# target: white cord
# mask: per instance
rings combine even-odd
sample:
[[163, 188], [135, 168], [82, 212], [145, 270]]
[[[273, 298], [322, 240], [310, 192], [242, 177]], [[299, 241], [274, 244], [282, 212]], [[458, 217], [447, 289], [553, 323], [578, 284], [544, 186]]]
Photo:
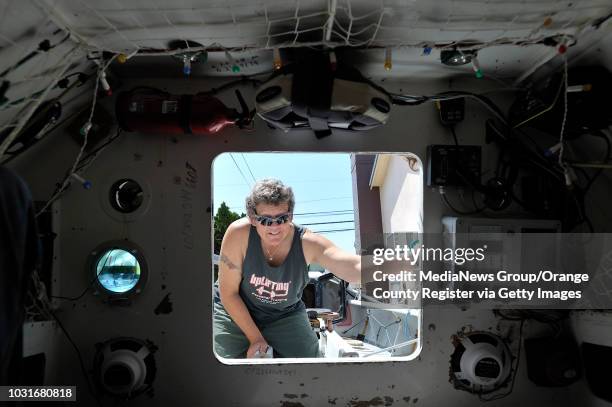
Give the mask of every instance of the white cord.
[[564, 79], [564, 88], [563, 92], [564, 96], [564, 110], [559, 139], [560, 146], [558, 158], [559, 165], [562, 167], [565, 165], [563, 161], [564, 145], [564, 136], [568, 110], [568, 97], [567, 95], [568, 81], [567, 57], [563, 53], [564, 67], [564, 73], [563, 77]]
[[573, 185], [575, 178], [573, 171], [567, 163], [563, 159], [564, 152], [565, 146], [564, 147], [565, 128], [567, 120], [568, 108], [568, 69], [567, 58], [565, 54], [562, 55], [563, 58], [564, 70], [563, 80], [564, 110], [559, 139], [559, 145], [558, 162], [559, 166], [563, 169], [566, 185], [567, 187], [571, 187]]
[[38, 217], [62, 194], [70, 182], [73, 174], [74, 174], [84, 152], [88, 142], [88, 134], [92, 126], [92, 121], [95, 110], [96, 101], [100, 83], [100, 79], [104, 76], [105, 71], [112, 62], [119, 54], [115, 54], [106, 64], [99, 64], [98, 72], [94, 87], [94, 92], [89, 117], [84, 127], [85, 131], [83, 132], [84, 139], [78, 154], [68, 174], [65, 178], [62, 184], [55, 194], [49, 199], [43, 207], [36, 215]]

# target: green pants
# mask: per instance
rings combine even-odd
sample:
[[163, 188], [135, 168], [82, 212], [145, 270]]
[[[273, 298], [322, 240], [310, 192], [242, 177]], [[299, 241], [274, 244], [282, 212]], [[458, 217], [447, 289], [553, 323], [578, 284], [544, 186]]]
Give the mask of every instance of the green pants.
[[[318, 339], [311, 327], [305, 311], [299, 311], [273, 322], [259, 326], [260, 331], [267, 342], [274, 350], [274, 357], [309, 358], [318, 357]], [[214, 316], [213, 331], [215, 351], [220, 356], [226, 358], [244, 358], [250, 343], [239, 327], [234, 322], [222, 305], [214, 303]]]

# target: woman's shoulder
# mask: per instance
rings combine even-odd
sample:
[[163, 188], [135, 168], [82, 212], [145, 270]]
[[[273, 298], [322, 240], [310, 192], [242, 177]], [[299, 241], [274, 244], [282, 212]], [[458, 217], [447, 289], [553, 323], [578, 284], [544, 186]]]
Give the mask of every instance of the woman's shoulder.
[[223, 243], [224, 251], [231, 252], [242, 253], [243, 257], [246, 252], [246, 248], [248, 244], [250, 225], [248, 218], [241, 218], [231, 223], [228, 227], [223, 238]]
[[248, 236], [251, 226], [251, 224], [248, 217], [244, 217], [237, 220], [231, 223], [228, 227], [226, 233], [236, 237], [241, 237]]

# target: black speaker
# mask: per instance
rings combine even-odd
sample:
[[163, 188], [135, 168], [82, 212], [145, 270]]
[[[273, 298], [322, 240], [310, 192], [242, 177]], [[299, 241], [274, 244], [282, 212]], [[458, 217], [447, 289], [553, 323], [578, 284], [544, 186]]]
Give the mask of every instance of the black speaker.
[[562, 387], [570, 385], [580, 378], [580, 369], [578, 348], [575, 342], [570, 338], [562, 337], [560, 338], [550, 337], [526, 339], [524, 342], [527, 360], [528, 378], [534, 383], [539, 386], [550, 387]]
[[612, 403], [612, 388], [610, 378], [610, 368], [612, 365], [612, 347], [588, 343], [582, 343], [582, 354], [584, 362], [584, 367], [586, 379], [590, 388], [594, 395], [607, 401]]

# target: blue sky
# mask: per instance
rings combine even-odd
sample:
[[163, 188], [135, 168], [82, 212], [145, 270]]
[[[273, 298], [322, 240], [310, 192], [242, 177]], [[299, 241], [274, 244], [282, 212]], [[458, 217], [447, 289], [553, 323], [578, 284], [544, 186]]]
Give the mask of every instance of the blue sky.
[[[305, 225], [312, 231], [320, 231], [338, 246], [352, 253], [355, 253], [354, 244], [355, 239], [350, 154], [341, 153], [224, 153], [215, 158], [213, 165], [213, 188], [214, 214], [221, 203], [225, 202], [234, 212], [245, 213], [244, 200], [255, 180], [266, 178], [277, 178], [293, 189], [296, 201], [294, 222]], [[352, 229], [345, 231], [336, 231], [341, 229]]]

